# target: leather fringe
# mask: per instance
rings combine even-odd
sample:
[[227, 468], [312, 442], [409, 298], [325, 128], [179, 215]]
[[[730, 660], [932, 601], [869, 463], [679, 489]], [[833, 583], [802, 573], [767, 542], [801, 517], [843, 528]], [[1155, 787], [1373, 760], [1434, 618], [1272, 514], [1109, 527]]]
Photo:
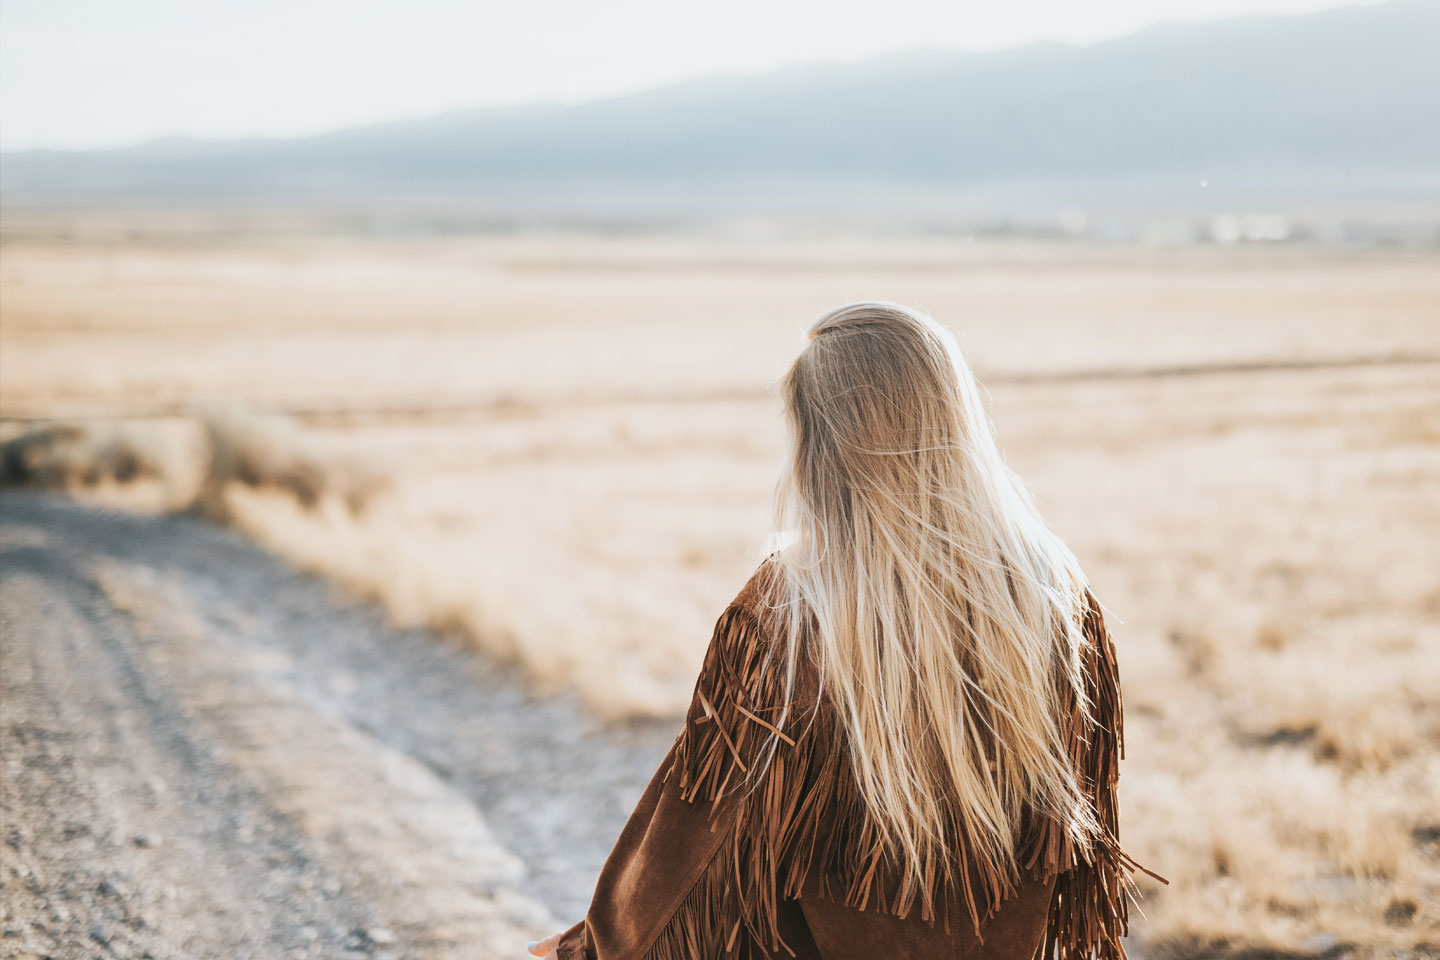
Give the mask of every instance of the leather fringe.
[[[976, 932], [1018, 886], [1019, 876], [983, 870], [961, 843], [951, 864], [925, 863], [922, 884], [915, 884], [894, 864], [851, 776], [830, 711], [797, 706], [814, 703], [814, 690], [797, 690], [795, 717], [785, 715], [783, 672], [769, 657], [760, 622], [751, 610], [736, 602], [721, 615], [695, 690], [694, 705], [678, 738], [667, 780], [674, 775], [686, 802], [710, 802], [713, 817], [724, 802], [736, 805], [733, 831], [644, 957], [648, 960], [684, 960], [713, 955], [745, 959], [795, 953], [779, 934], [779, 901], [799, 897], [808, 880], [817, 881], [821, 896], [903, 919], [918, 908], [924, 921], [952, 923], [946, 912], [952, 883]], [[1123, 960], [1130, 881], [1125, 871], [1140, 867], [1119, 847], [1115, 791], [1122, 748], [1120, 692], [1113, 644], [1103, 626], [1098, 604], [1087, 590], [1086, 666], [1093, 690], [1088, 717], [1083, 704], [1073, 703], [1069, 726], [1077, 767], [1089, 788], [1105, 836], [1088, 851], [1073, 841], [1058, 821], [1042, 817], [1017, 860], [1035, 878], [1058, 875], [1042, 956], [1063, 960]], [[761, 778], [748, 777], [757, 764], [768, 763]], [[764, 756], [766, 744], [775, 744], [774, 756]]]
[[1118, 765], [1124, 755], [1123, 706], [1115, 646], [1104, 624], [1103, 613], [1094, 595], [1087, 588], [1083, 630], [1085, 641], [1082, 656], [1090, 701], [1088, 714], [1084, 704], [1072, 701], [1067, 729], [1072, 757], [1102, 831], [1091, 845], [1074, 842], [1062, 823], [1052, 818], [1043, 819], [1021, 861], [1035, 878], [1058, 875], [1051, 902], [1046, 937], [1038, 956], [1058, 960], [1127, 960], [1122, 938], [1128, 933], [1129, 901], [1138, 892], [1130, 873], [1137, 869], [1165, 884], [1169, 881], [1136, 862], [1119, 844]]

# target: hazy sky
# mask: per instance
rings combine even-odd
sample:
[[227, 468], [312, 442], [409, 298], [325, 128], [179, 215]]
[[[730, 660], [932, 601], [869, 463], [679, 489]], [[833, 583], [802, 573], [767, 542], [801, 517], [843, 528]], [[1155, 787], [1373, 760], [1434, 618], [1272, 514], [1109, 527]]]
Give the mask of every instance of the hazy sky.
[[484, 3], [441, 0], [0, 0], [0, 148], [114, 146], [175, 134], [204, 137], [293, 136], [380, 120], [422, 116], [456, 108], [544, 100], [579, 101], [704, 75], [759, 72], [794, 63], [857, 59], [923, 46], [982, 51], [1046, 40], [1082, 43], [1118, 36], [1163, 19], [1198, 20], [1258, 13], [1295, 13], [1342, 5], [1334, 0], [785, 0], [728, 0], [704, 3], [658, 0], [517, 0]]

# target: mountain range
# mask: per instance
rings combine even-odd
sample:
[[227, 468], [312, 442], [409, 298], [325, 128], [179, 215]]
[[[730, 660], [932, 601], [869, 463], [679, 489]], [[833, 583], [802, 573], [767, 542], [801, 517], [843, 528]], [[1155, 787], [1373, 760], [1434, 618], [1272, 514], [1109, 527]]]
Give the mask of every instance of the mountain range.
[[609, 192], [630, 197], [809, 195], [822, 198], [891, 191], [1012, 190], [1053, 183], [1107, 184], [1115, 191], [1166, 183], [1241, 183], [1304, 203], [1334, 192], [1391, 199], [1440, 195], [1440, 0], [1393, 0], [1308, 14], [1154, 26], [1127, 37], [1083, 47], [1047, 44], [982, 55], [924, 49], [858, 63], [802, 66], [758, 76], [703, 79], [627, 96], [576, 104], [477, 109], [287, 140], [204, 141], [172, 138], [129, 148], [82, 152], [28, 151], [0, 156], [0, 194], [8, 204], [49, 202], [455, 200]]

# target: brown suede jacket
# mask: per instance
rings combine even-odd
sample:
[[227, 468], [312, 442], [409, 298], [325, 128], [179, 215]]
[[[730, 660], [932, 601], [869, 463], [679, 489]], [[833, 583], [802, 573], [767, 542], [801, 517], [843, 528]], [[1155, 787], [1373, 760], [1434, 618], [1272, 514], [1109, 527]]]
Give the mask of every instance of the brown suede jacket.
[[793, 705], [774, 755], [755, 784], [744, 782], [780, 718], [784, 682], [767, 652], [781, 635], [765, 600], [775, 580], [767, 559], [719, 617], [683, 728], [645, 791], [602, 869], [587, 916], [560, 937], [558, 960], [688, 960], [778, 958], [801, 960], [879, 960], [883, 958], [970, 958], [1028, 960], [1036, 958], [1123, 960], [1131, 869], [1143, 869], [1120, 848], [1115, 790], [1123, 748], [1121, 703], [1114, 649], [1098, 603], [1087, 589], [1086, 656], [1094, 724], [1076, 707], [1069, 718], [1074, 758], [1108, 835], [1088, 853], [1072, 844], [1056, 821], [1028, 816], [1016, 871], [1010, 876], [987, 875], [960, 849], [951, 875], [927, 863], [927, 885], [907, 883], [864, 813], [833, 715], [819, 700], [814, 676], [797, 677]]

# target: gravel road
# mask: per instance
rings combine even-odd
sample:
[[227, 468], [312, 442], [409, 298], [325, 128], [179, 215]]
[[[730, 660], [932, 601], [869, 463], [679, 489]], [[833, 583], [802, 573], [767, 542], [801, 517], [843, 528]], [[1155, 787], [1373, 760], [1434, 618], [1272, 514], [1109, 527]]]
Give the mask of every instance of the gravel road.
[[560, 929], [582, 916], [593, 879], [635, 800], [679, 728], [676, 723], [601, 724], [569, 696], [536, 699], [513, 670], [424, 631], [396, 631], [373, 607], [348, 600], [321, 579], [300, 574], [235, 534], [189, 517], [123, 515], [40, 494], [0, 494], [0, 809], [0, 957], [249, 957], [499, 958], [524, 956], [523, 941]]

